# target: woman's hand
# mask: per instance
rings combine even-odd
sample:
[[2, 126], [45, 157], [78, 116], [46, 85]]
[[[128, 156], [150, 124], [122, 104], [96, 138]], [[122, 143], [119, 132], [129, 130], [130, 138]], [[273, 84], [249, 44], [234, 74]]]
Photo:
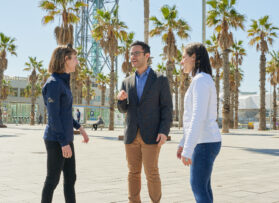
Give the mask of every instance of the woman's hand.
[[179, 148], [177, 150], [177, 158], [180, 159], [181, 159], [181, 155], [183, 150], [183, 147], [179, 146]]
[[181, 159], [183, 164], [188, 166], [192, 164], [192, 160], [189, 158], [182, 156]]
[[62, 154], [64, 158], [71, 158], [72, 156], [72, 151], [70, 145], [69, 144], [62, 147]]
[[81, 134], [83, 137], [83, 143], [88, 143], [89, 142], [89, 138], [85, 130], [81, 127], [80, 126], [79, 130]]

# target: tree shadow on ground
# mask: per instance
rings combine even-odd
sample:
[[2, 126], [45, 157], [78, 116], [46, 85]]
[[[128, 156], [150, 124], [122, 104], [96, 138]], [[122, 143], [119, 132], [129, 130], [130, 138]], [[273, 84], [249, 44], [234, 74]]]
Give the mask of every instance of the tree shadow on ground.
[[0, 135], [0, 138], [15, 137], [19, 137], [16, 135]]
[[124, 141], [122, 140], [118, 140], [118, 137], [112, 136], [101, 136], [89, 135], [87, 136], [92, 137], [102, 139], [114, 141]]
[[222, 134], [222, 136], [230, 135], [237, 136], [264, 136], [268, 137], [266, 136], [272, 137], [270, 136], [275, 136], [275, 134], [265, 134], [264, 132], [262, 133], [254, 133], [256, 134], [248, 133], [234, 133]]
[[251, 152], [263, 154], [275, 156], [279, 156], [279, 148], [277, 149], [271, 149], [257, 148], [253, 148], [239, 147], [227, 146], [223, 146], [221, 147], [230, 148], [234, 148], [243, 150]]

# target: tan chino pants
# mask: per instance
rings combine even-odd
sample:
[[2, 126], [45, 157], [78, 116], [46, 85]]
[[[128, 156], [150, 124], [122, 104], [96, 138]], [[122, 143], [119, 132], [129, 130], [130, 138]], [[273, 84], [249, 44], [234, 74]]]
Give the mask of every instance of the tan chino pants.
[[145, 144], [140, 134], [140, 132], [138, 129], [137, 135], [133, 143], [129, 144], [125, 144], [126, 153], [126, 157], [128, 164], [128, 168], [129, 172], [128, 177], [128, 181], [129, 203], [141, 203], [140, 197], [141, 183], [141, 169], [143, 164], [147, 180], [149, 194], [152, 203], [159, 203], [161, 198], [161, 183], [158, 166], [158, 163], [160, 148], [157, 144]]

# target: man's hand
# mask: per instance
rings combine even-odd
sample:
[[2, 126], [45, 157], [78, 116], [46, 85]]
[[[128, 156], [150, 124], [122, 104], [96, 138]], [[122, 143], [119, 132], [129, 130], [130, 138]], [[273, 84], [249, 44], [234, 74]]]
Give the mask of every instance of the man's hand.
[[89, 142], [89, 138], [85, 130], [81, 127], [80, 126], [79, 130], [81, 134], [83, 137], [83, 143], [88, 143]]
[[123, 90], [122, 90], [118, 93], [117, 98], [118, 100], [122, 101], [128, 98], [128, 94]]
[[159, 142], [158, 145], [159, 146], [163, 146], [161, 145], [165, 144], [166, 140], [167, 140], [167, 136], [164, 134], [158, 134], [156, 141]]
[[177, 150], [177, 158], [180, 159], [181, 159], [181, 155], [183, 150], [183, 147], [179, 146], [179, 148]]
[[183, 164], [188, 166], [192, 164], [192, 160], [189, 158], [181, 156], [183, 157], [181, 159]]
[[64, 158], [71, 158], [72, 156], [72, 151], [70, 145], [65, 145], [67, 146], [63, 146], [62, 149], [62, 154]]

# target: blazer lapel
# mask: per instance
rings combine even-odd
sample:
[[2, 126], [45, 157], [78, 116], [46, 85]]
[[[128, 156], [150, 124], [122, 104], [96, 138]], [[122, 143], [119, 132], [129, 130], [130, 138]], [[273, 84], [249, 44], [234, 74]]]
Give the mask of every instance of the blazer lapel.
[[147, 94], [152, 85], [154, 81], [154, 78], [155, 74], [153, 70], [151, 69], [150, 68], [150, 72], [149, 72], [147, 80], [145, 85], [144, 88], [141, 98], [139, 102], [140, 105]]
[[[133, 100], [137, 101], [135, 102], [137, 105], [138, 101], [137, 93], [136, 84], [136, 74], [134, 73], [132, 77], [131, 77], [129, 82], [131, 86], [130, 85], [131, 89], [129, 92], [130, 94], [131, 92], [131, 94], [130, 98], [128, 96], [128, 99], [133, 99]], [[128, 103], [130, 103], [129, 100]]]

